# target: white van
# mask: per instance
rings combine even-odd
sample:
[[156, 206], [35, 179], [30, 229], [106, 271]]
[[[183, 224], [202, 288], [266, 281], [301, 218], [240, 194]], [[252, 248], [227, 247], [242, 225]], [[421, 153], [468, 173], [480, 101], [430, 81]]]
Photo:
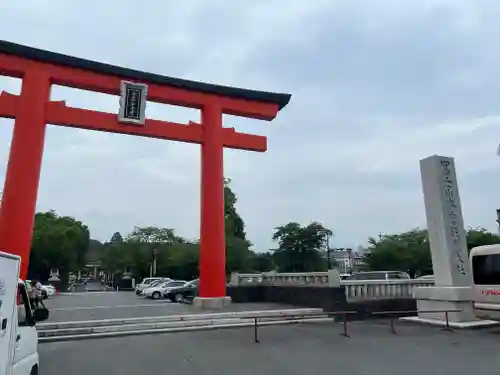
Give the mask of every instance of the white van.
[[486, 245], [473, 248], [470, 253], [470, 260], [473, 278], [473, 307], [475, 315], [479, 318], [483, 319], [500, 321], [500, 245]]
[[48, 311], [44, 309], [32, 309], [28, 296], [25, 283], [19, 277], [20, 257], [0, 252], [0, 375], [34, 375], [39, 373], [38, 337], [35, 325], [36, 321], [41, 321], [48, 318]]

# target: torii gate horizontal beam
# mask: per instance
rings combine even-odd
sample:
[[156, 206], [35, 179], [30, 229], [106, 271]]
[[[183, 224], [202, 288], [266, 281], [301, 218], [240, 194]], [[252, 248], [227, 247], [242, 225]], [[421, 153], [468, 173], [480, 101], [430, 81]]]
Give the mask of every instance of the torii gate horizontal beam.
[[[138, 136], [199, 144], [203, 143], [203, 130], [202, 125], [192, 122], [186, 125], [178, 123], [158, 120], [147, 119], [144, 125], [140, 126], [119, 123], [115, 114], [71, 107], [66, 106], [64, 101], [49, 101], [46, 107], [46, 122], [50, 124], [77, 128]], [[262, 136], [236, 132], [234, 128], [223, 128], [223, 147], [261, 152], [267, 151], [267, 138]], [[20, 96], [2, 92], [0, 96], [0, 117], [15, 118], [18, 112]]]
[[115, 95], [119, 95], [120, 81], [124, 79], [148, 84], [148, 101], [200, 109], [204, 106], [216, 102], [221, 108], [223, 113], [244, 117], [273, 121], [279, 111], [288, 104], [291, 95], [244, 89], [187, 80], [149, 73], [51, 52], [0, 40], [0, 74], [20, 78], [35, 67], [42, 70], [51, 77], [51, 83], [59, 85]]

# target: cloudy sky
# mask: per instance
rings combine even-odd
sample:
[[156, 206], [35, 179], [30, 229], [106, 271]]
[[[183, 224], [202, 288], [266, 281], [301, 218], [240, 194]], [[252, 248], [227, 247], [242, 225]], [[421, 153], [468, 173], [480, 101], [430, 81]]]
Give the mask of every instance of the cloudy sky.
[[[341, 247], [365, 243], [368, 236], [426, 225], [419, 171], [419, 159], [434, 154], [455, 157], [466, 226], [495, 227], [495, 208], [500, 206], [500, 158], [495, 154], [500, 137], [500, 4], [494, 0], [267, 0], [237, 1], [219, 0], [149, 1], [121, 0], [118, 7], [115, 1], [79, 0], [5, 0], [0, 3], [0, 39], [90, 59], [171, 76], [249, 88], [293, 93], [291, 102], [272, 123], [226, 116], [224, 125], [268, 137], [269, 152], [225, 151], [225, 172], [239, 198], [237, 207], [247, 225], [248, 237], [259, 251], [271, 248], [273, 227], [293, 221], [305, 224], [313, 220], [321, 221], [335, 232], [334, 245]], [[55, 209], [59, 214], [72, 215], [88, 224], [93, 237], [106, 241], [115, 230], [126, 233], [136, 226], [151, 225], [175, 228], [180, 235], [197, 239], [199, 228], [200, 151], [197, 145], [184, 144], [50, 126], [47, 132], [38, 203], [38, 210]], [[54, 87], [51, 97], [66, 100], [70, 105], [117, 113], [117, 97]], [[198, 111], [148, 103], [148, 117], [183, 122], [200, 120]], [[11, 120], [0, 120], [0, 178], [3, 183], [13, 125]], [[0, 89], [18, 93], [20, 82], [0, 76]]]

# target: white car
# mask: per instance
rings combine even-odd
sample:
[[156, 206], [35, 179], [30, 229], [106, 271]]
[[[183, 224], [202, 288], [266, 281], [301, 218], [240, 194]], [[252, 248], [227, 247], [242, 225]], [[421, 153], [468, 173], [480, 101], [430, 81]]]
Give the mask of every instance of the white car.
[[42, 285], [42, 296], [44, 299], [47, 298], [54, 296], [56, 293], [56, 288], [52, 285], [48, 284], [50, 285]]
[[185, 281], [176, 280], [172, 280], [167, 282], [166, 282], [154, 287], [144, 290], [144, 294], [147, 298], [160, 299], [166, 293], [171, 289], [173, 289], [181, 287], [187, 284], [187, 282]]
[[143, 296], [145, 295], [145, 291], [151, 288], [153, 288], [162, 284], [172, 281], [172, 279], [168, 278], [163, 278], [161, 279], [152, 281], [151, 283], [141, 290], [139, 291], [139, 295]]
[[142, 290], [147, 288], [153, 281], [161, 280], [164, 278], [158, 277], [154, 277], [150, 278], [146, 278], [142, 280], [142, 282], [137, 285], [136, 284], [135, 291], [137, 295], [141, 295], [141, 292]]

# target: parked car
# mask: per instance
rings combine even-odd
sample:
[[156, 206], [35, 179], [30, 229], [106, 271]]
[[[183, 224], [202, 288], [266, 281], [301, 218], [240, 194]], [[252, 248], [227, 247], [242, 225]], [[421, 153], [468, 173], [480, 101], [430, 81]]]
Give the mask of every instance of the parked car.
[[151, 283], [141, 290], [139, 294], [142, 296], [144, 296], [147, 289], [153, 288], [166, 282], [173, 281], [169, 278], [161, 278], [161, 279], [153, 281]]
[[397, 271], [370, 271], [366, 272], [360, 272], [354, 273], [346, 277], [344, 280], [349, 281], [353, 280], [353, 281], [357, 280], [361, 281], [376, 280], [396, 280], [400, 279], [409, 280], [410, 278], [409, 274], [405, 272]]
[[56, 294], [56, 288], [52, 285], [48, 284], [50, 285], [42, 285], [42, 296], [45, 300], [46, 299]]
[[418, 277], [417, 280], [423, 280], [434, 281], [434, 276], [433, 274], [431, 275], [426, 275]]
[[158, 280], [162, 280], [164, 278], [158, 277], [154, 277], [152, 278], [145, 278], [135, 287], [135, 291], [137, 295], [140, 295], [142, 290], [146, 288], [154, 281]]
[[148, 298], [158, 299], [160, 298], [171, 289], [175, 289], [183, 286], [188, 283], [186, 281], [178, 280], [171, 280], [166, 282], [165, 282], [153, 287], [145, 289], [144, 292], [144, 296]]
[[183, 302], [191, 300], [197, 295], [199, 279], [194, 280], [189, 282], [182, 286], [175, 288], [171, 288], [164, 293], [163, 297], [172, 301], [179, 302]]

